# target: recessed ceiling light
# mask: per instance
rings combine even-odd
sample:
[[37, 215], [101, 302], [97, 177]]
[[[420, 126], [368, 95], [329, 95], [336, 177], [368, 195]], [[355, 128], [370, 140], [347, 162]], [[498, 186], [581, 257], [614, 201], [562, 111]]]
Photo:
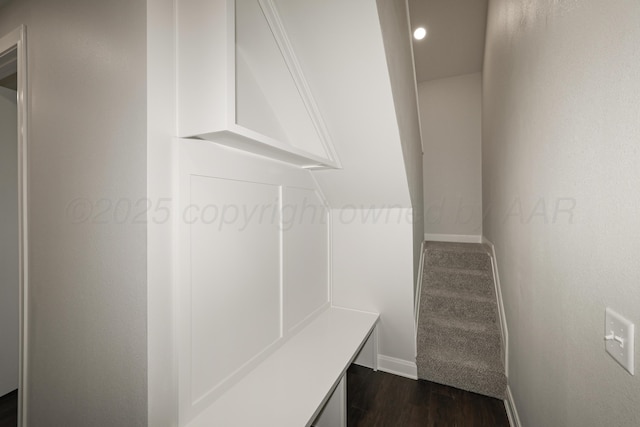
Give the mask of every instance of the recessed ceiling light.
[[420, 27], [416, 29], [413, 34], [415, 39], [417, 40], [421, 40], [425, 38], [427, 34], [427, 32], [425, 28], [424, 27]]

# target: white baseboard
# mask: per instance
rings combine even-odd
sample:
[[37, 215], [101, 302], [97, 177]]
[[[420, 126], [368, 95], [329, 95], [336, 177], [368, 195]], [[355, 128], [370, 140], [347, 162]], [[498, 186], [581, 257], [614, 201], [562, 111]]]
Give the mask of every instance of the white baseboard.
[[378, 370], [392, 374], [416, 380], [418, 379], [417, 374], [417, 367], [416, 363], [383, 355], [378, 355]]
[[509, 421], [511, 427], [522, 427], [517, 410], [515, 403], [510, 387], [507, 384], [507, 389], [506, 391], [507, 395], [504, 402], [506, 411]]
[[[499, 272], [495, 250], [495, 245], [488, 239], [482, 235], [482, 243], [490, 247], [492, 267], [494, 278], [496, 297], [497, 295], [498, 308], [502, 337], [504, 352], [504, 363], [506, 376], [508, 382], [509, 374], [509, 338], [506, 317], [502, 295]], [[506, 398], [504, 401], [506, 411], [509, 421], [511, 427], [521, 427], [520, 420], [512, 393], [509, 384], [507, 384], [506, 393]]]
[[467, 235], [445, 234], [437, 234], [425, 233], [425, 240], [430, 241], [448, 242], [463, 243], [482, 243], [482, 236], [478, 235]]
[[[414, 329], [416, 341], [417, 341], [417, 336], [419, 316], [420, 304], [422, 283], [422, 279], [424, 266], [424, 257], [425, 253], [424, 248], [425, 242], [423, 241], [421, 245], [421, 250], [417, 280], [415, 296], [414, 309]], [[416, 357], [417, 355], [417, 347], [416, 349]]]
[[501, 285], [494, 244], [484, 236], [482, 238], [482, 243], [490, 247], [491, 253], [491, 259], [498, 307], [498, 311], [504, 351], [504, 363], [506, 376], [509, 377], [509, 338], [508, 329], [501, 288]]

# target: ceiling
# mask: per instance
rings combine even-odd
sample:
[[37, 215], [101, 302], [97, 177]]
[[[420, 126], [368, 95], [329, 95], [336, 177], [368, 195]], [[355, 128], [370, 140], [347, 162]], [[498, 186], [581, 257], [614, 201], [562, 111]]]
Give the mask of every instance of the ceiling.
[[420, 41], [413, 39], [417, 81], [420, 82], [442, 78], [478, 72], [482, 70], [487, 11], [487, 0], [408, 0], [412, 30], [423, 25], [427, 30], [427, 37]]

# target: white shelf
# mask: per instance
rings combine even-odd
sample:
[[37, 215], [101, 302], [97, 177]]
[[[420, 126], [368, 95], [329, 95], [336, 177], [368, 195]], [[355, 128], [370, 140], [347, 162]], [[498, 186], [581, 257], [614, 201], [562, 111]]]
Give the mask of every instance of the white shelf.
[[232, 124], [228, 126], [228, 129], [197, 135], [196, 138], [207, 140], [218, 144], [227, 146], [254, 154], [293, 164], [300, 167], [313, 169], [340, 168], [339, 164], [331, 160], [281, 142], [241, 126]]
[[379, 316], [375, 314], [339, 308], [329, 308], [287, 342], [189, 423], [187, 427], [208, 427], [215, 426], [236, 427], [259, 426], [298, 427], [311, 425], [375, 326]]
[[177, 0], [177, 60], [178, 136], [184, 138], [198, 138], [307, 168], [340, 168], [340, 163], [325, 124], [293, 50], [275, 3], [271, 0]]

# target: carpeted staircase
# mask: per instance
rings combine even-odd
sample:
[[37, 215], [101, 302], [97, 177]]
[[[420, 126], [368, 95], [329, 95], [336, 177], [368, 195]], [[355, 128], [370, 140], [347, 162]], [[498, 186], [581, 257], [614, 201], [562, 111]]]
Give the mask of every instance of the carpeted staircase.
[[419, 378], [501, 399], [505, 398], [506, 380], [497, 305], [489, 250], [486, 246], [477, 244], [426, 242], [421, 294], [418, 330], [418, 351], [417, 362]]

